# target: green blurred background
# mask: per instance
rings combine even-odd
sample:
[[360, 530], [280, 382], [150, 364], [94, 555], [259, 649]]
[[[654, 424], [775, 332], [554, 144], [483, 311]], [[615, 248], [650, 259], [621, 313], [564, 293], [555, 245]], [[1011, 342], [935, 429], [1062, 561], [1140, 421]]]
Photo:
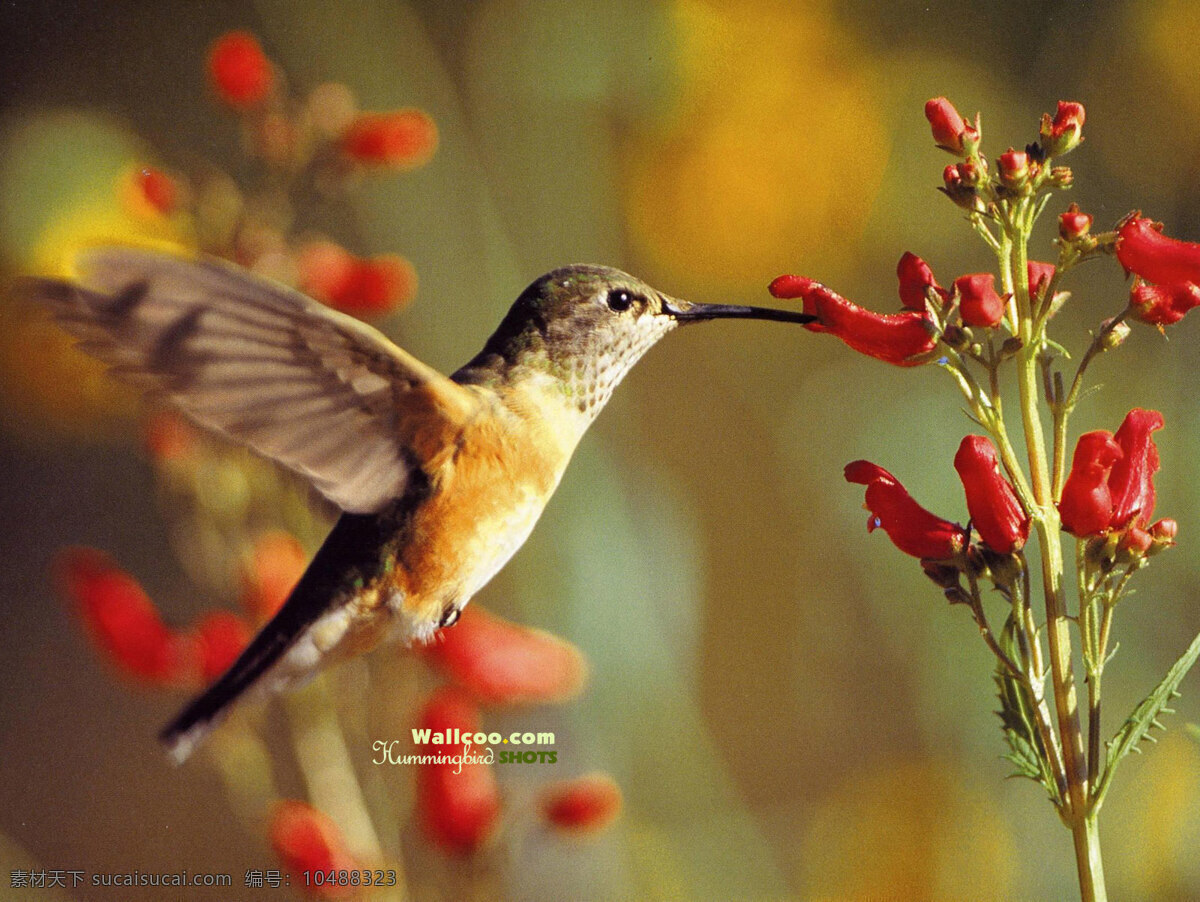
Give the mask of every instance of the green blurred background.
[[[420, 296], [384, 330], [445, 372], [472, 356], [520, 289], [543, 270], [578, 260], [620, 265], [675, 296], [760, 304], [774, 275], [800, 271], [880, 310], [896, 309], [894, 262], [908, 249], [930, 261], [943, 283], [990, 262], [956, 209], [935, 191], [948, 156], [932, 147], [921, 106], [942, 93], [967, 114], [981, 109], [986, 153], [1034, 140], [1039, 116], [1064, 98], [1087, 105], [1086, 143], [1069, 158], [1079, 183], [1072, 197], [1104, 227], [1139, 207], [1177, 236], [1200, 241], [1200, 85], [1193, 68], [1200, 4], [1188, 2], [635, 2], [42, 2], [0, 6], [0, 249], [6, 274], [41, 266], [57, 231], [107, 228], [100, 196], [130, 159], [236, 166], [237, 128], [204, 95], [205, 48], [226, 29], [250, 28], [298, 88], [333, 79], [352, 85], [367, 109], [419, 105], [439, 122], [441, 146], [428, 167], [371, 185], [324, 227], [361, 253], [403, 252], [418, 267]], [[626, 791], [626, 814], [611, 833], [590, 843], [526, 842], [512, 851], [501, 894], [521, 899], [1067, 898], [1075, 894], [1070, 839], [1033, 783], [1008, 780], [992, 689], [992, 661], [963, 610], [947, 608], [915, 563], [864, 529], [861, 490], [842, 482], [843, 463], [863, 456], [887, 466], [933, 511], [966, 519], [951, 457], [968, 425], [950, 381], [932, 367], [906, 372], [853, 355], [836, 341], [791, 328], [735, 322], [674, 335], [638, 366], [592, 430], [528, 546], [478, 599], [496, 611], [569, 637], [592, 661], [590, 689], [568, 708], [506, 715], [513, 723], [560, 731], [559, 777], [601, 766]], [[181, 697], [130, 688], [102, 668], [47, 578], [56, 548], [96, 544], [133, 570], [173, 619], [185, 620], [216, 602], [193, 594], [169, 548], [148, 462], [113, 416], [106, 388], [48, 363], [37, 326], [7, 302], [0, 310], [0, 763], [0, 898], [13, 868], [229, 871], [238, 898], [272, 898], [270, 890], [240, 890], [245, 869], [277, 867], [261, 833], [232, 820], [214, 776], [200, 766], [171, 769], [152, 738]], [[1120, 650], [1105, 679], [1109, 734], [1200, 629], [1197, 577], [1200, 322], [1188, 319], [1163, 339], [1146, 327], [1091, 371], [1107, 389], [1082, 401], [1073, 430], [1114, 429], [1132, 405], [1163, 410], [1158, 514], [1179, 519], [1180, 548], [1156, 560], [1116, 617]], [[1101, 820], [1111, 898], [1200, 898], [1200, 744], [1182, 726], [1200, 720], [1200, 679], [1193, 673], [1160, 744], [1124, 766]], [[1095, 323], [1121, 309], [1126, 290], [1115, 262], [1079, 272], [1055, 336], [1078, 353]], [[79, 898], [156, 899], [156, 891], [96, 890]]]

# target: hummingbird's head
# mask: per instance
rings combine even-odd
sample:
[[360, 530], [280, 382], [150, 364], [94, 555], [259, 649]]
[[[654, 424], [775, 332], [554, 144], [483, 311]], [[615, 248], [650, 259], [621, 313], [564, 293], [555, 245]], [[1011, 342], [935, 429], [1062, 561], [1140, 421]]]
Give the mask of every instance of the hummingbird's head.
[[658, 340], [680, 324], [723, 318], [752, 318], [805, 323], [814, 318], [803, 313], [734, 305], [694, 304], [664, 295], [637, 278], [614, 268], [592, 265], [570, 265], [544, 274], [524, 290], [478, 356], [459, 372], [466, 381], [477, 381], [474, 370], [486, 370], [505, 380], [537, 374], [549, 375], [581, 413], [594, 417], [627, 372]]

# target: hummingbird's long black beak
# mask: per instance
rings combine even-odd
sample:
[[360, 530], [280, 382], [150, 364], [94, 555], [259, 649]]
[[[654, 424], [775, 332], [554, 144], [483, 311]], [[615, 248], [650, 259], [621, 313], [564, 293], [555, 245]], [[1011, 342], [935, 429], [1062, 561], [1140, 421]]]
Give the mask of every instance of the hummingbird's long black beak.
[[808, 323], [817, 320], [815, 316], [800, 312], [740, 305], [692, 303], [664, 296], [662, 304], [662, 312], [682, 323], [711, 320], [721, 318], [741, 318], [800, 323]]

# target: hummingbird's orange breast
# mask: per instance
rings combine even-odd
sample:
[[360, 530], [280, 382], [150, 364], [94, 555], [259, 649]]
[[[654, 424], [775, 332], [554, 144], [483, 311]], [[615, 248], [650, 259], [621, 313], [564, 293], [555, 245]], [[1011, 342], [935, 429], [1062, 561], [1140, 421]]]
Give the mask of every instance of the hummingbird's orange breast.
[[577, 439], [570, 429], [565, 436], [538, 402], [511, 396], [505, 404], [497, 398], [488, 413], [474, 418], [465, 425], [451, 453], [442, 455], [438, 466], [431, 474], [431, 492], [411, 518], [407, 539], [400, 548], [394, 578], [402, 599], [402, 610], [417, 638], [430, 636], [448, 605], [462, 606], [498, 572], [527, 539], [559, 481]]

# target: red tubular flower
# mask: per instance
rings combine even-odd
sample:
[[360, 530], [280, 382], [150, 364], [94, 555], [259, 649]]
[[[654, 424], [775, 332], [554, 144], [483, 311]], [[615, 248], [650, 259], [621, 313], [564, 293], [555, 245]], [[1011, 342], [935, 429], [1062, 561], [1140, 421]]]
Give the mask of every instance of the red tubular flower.
[[1043, 115], [1040, 133], [1043, 147], [1048, 156], [1056, 156], [1064, 154], [1075, 148], [1082, 140], [1082, 130], [1085, 120], [1085, 107], [1080, 103], [1059, 101], [1056, 113], [1052, 120], [1048, 113]]
[[1135, 214], [1120, 226], [1116, 243], [1116, 256], [1126, 271], [1137, 275], [1150, 282], [1161, 284], [1171, 284], [1187, 282], [1200, 283], [1200, 244], [1176, 240], [1161, 234], [1161, 224]]
[[274, 85], [274, 72], [257, 39], [250, 33], [243, 31], [234, 31], [221, 36], [211, 46], [208, 56], [208, 76], [216, 94], [226, 104], [236, 109], [243, 110], [260, 105], [269, 95]]
[[410, 301], [416, 293], [417, 277], [412, 264], [397, 255], [383, 255], [368, 259], [358, 258], [331, 241], [312, 242], [301, 251], [298, 262], [302, 287], [316, 298], [341, 311], [364, 318], [390, 313]]
[[[426, 835], [443, 850], [455, 854], [469, 854], [481, 848], [493, 835], [500, 813], [499, 789], [492, 768], [485, 763], [464, 761], [460, 763], [444, 763], [420, 764], [417, 776], [417, 810]], [[444, 735], [455, 732], [473, 734], [479, 730], [479, 713], [473, 702], [460, 690], [443, 688], [433, 695], [422, 710], [417, 728]], [[431, 752], [451, 758], [463, 755], [464, 746], [447, 744], [431, 748]]]
[[73, 548], [63, 552], [58, 561], [59, 580], [65, 594], [75, 604], [92, 640], [120, 670], [140, 680], [158, 686], [170, 686], [184, 684], [195, 671], [190, 643], [164, 625], [157, 610], [141, 586], [106, 555], [90, 548]]
[[1014, 489], [1001, 473], [996, 449], [988, 438], [976, 435], [968, 435], [962, 440], [953, 464], [964, 486], [968, 510], [973, 524], [986, 546], [1002, 554], [1009, 554], [1023, 546], [1028, 537], [1030, 523], [1018, 500]]
[[438, 135], [436, 124], [428, 114], [416, 109], [404, 109], [390, 112], [361, 114], [352, 121], [341, 137], [342, 152], [353, 161], [368, 165], [404, 169], [420, 166], [429, 160], [437, 147]]
[[984, 327], [992, 327], [999, 323], [1004, 315], [1005, 301], [995, 290], [995, 277], [990, 272], [960, 276], [953, 284], [960, 297], [960, 313], [963, 321], [967, 326]]
[[1076, 445], [1071, 470], [1065, 483], [1058, 506], [1063, 528], [1077, 537], [1098, 535], [1107, 530], [1113, 518], [1113, 495], [1108, 481], [1114, 466], [1125, 452], [1108, 431], [1093, 431], [1081, 436]]
[[1160, 285], [1144, 284], [1135, 285], [1131, 290], [1130, 301], [1134, 317], [1140, 321], [1159, 326], [1171, 325], [1178, 322], [1193, 308], [1200, 305], [1200, 288], [1193, 281]]
[[[327, 815], [307, 803], [297, 800], [286, 800], [276, 804], [272, 809], [268, 831], [271, 845], [287, 869], [294, 874], [322, 871], [354, 870], [360, 866], [347, 850], [342, 832]], [[342, 886], [335, 880], [323, 882], [320, 886], [312, 886], [306, 881], [297, 880], [295, 886], [308, 887], [315, 897], [332, 899], [345, 898], [357, 893], [361, 887]]]
[[1086, 236], [1090, 231], [1093, 220], [1092, 215], [1081, 212], [1077, 204], [1072, 203], [1065, 212], [1059, 215], [1059, 227], [1060, 237], [1065, 241], [1076, 241]]
[[888, 471], [868, 461], [859, 460], [846, 465], [844, 474], [847, 481], [866, 486], [865, 506], [871, 513], [867, 523], [869, 531], [882, 527], [899, 550], [918, 558], [932, 560], [946, 560], [958, 554], [965, 545], [965, 531], [961, 526], [938, 517], [920, 506]]
[[908, 251], [901, 258], [897, 266], [897, 274], [899, 282], [899, 295], [903, 306], [907, 309], [924, 312], [926, 308], [927, 293], [930, 288], [945, 301], [949, 293], [939, 285], [934, 276], [930, 267], [924, 260]]
[[942, 96], [928, 101], [925, 106], [925, 115], [930, 124], [935, 144], [943, 149], [960, 156], [967, 156], [980, 139], [978, 129], [961, 116], [951, 102]]
[[926, 361], [917, 358], [933, 350], [936, 345], [932, 322], [926, 315], [913, 311], [887, 315], [872, 312], [852, 303], [814, 280], [792, 275], [784, 275], [775, 279], [768, 290], [777, 298], [803, 298], [803, 312], [816, 316], [817, 321], [805, 324], [804, 328], [817, 332], [829, 332], [859, 352], [891, 364], [902, 366], [920, 365]]
[[201, 618], [195, 628], [194, 634], [197, 648], [201, 677], [206, 684], [224, 673], [247, 646], [251, 638], [251, 630], [244, 620], [229, 611], [213, 611]]
[[571, 833], [594, 833], [607, 828], [617, 817], [622, 806], [622, 795], [620, 789], [611, 776], [601, 773], [592, 773], [571, 780], [549, 785], [539, 793], [538, 808], [544, 821], [554, 828]]
[[587, 665], [583, 655], [574, 645], [548, 633], [508, 622], [475, 605], [469, 605], [454, 626], [441, 631], [438, 640], [425, 647], [428, 658], [447, 673], [453, 680], [481, 701], [493, 704], [527, 704], [563, 701], [578, 694], [586, 681]]
[[1159, 455], [1151, 433], [1165, 425], [1160, 412], [1138, 408], [1130, 411], [1115, 435], [1115, 441], [1124, 454], [1114, 463], [1109, 480], [1112, 495], [1113, 511], [1109, 526], [1113, 529], [1123, 529], [1131, 525], [1142, 529], [1148, 525], [1155, 503], [1154, 475], [1159, 469]]

